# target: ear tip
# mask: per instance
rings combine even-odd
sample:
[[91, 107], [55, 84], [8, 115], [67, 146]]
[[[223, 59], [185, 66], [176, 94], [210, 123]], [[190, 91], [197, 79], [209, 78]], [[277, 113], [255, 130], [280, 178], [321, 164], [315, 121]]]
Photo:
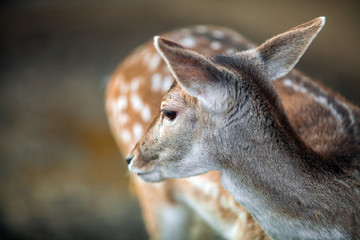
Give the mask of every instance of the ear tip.
[[321, 27], [323, 27], [325, 25], [326, 21], [326, 17], [325, 16], [322, 16], [317, 18], [321, 23]]
[[157, 35], [155, 36], [154, 36], [153, 40], [153, 44], [155, 48], [159, 53], [163, 51], [162, 50], [164, 47], [164, 43], [166, 43], [166, 41], [161, 37]]
[[157, 35], [153, 37], [153, 43], [155, 47], [158, 47], [159, 43], [160, 36]]
[[322, 17], [319, 17], [313, 20], [312, 23], [313, 21], [313, 27], [314, 25], [317, 29], [317, 32], [319, 32], [324, 26], [326, 22], [326, 17], [324, 16], [320, 16]]
[[[325, 16], [321, 16], [301, 25], [300, 26], [305, 29], [309, 29], [309, 30], [314, 32], [314, 34], [316, 34], [320, 32], [324, 26], [326, 22], [326, 18]], [[295, 28], [297, 28], [296, 26]]]

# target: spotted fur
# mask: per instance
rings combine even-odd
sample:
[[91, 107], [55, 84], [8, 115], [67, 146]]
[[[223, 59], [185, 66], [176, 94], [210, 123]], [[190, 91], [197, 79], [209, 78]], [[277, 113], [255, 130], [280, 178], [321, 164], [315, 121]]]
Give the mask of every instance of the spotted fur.
[[[163, 233], [179, 226], [163, 225], [163, 212], [169, 210], [172, 206], [176, 208], [180, 205], [191, 209], [190, 214], [196, 214], [220, 235], [227, 239], [264, 239], [268, 237], [244, 208], [240, 206], [230, 194], [220, 185], [220, 172], [209, 172], [209, 173], [191, 178], [170, 180], [161, 183], [151, 184], [141, 181], [138, 176], [133, 176], [136, 189], [143, 211], [146, 224], [150, 234], [154, 239], [163, 238]], [[277, 90], [289, 123], [304, 144], [320, 154], [328, 157], [344, 156], [355, 147], [348, 143], [352, 141], [359, 143], [358, 133], [359, 121], [359, 110], [334, 92], [297, 71], [293, 70], [289, 75], [275, 81], [274, 85]], [[161, 99], [170, 86], [173, 80], [172, 75], [150, 43], [137, 49], [123, 62], [115, 73], [107, 88], [106, 106], [110, 124], [115, 137], [122, 151], [128, 152], [135, 144], [142, 132], [150, 126], [151, 119], [158, 115]], [[182, 29], [162, 35], [166, 38], [179, 43], [185, 47], [190, 48], [207, 57], [219, 54], [232, 54], [255, 47], [240, 35], [228, 29], [205, 26], [199, 26], [189, 29]], [[195, 235], [193, 230], [198, 226], [194, 224], [190, 228], [185, 226], [183, 239], [198, 238], [205, 235], [204, 225], [200, 224], [201, 228]], [[179, 86], [174, 86], [173, 90], [180, 92], [183, 99], [188, 98], [188, 103], [194, 104], [193, 99], [186, 94]], [[194, 223], [191, 217], [185, 217], [187, 221]], [[347, 184], [339, 177], [339, 184]], [[233, 108], [234, 117], [239, 110]], [[218, 65], [224, 63], [218, 58]], [[138, 167], [150, 167], [146, 164]], [[299, 223], [293, 222], [294, 227]], [[244, 99], [244, 104], [249, 100]], [[187, 214], [181, 214], [182, 218]]]

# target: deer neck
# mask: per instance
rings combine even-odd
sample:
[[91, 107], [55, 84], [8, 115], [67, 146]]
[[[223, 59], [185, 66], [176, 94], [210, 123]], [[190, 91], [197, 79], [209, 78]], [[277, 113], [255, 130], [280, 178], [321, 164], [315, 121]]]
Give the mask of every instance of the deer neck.
[[334, 239], [343, 236], [336, 226], [329, 226], [324, 223], [314, 223], [314, 208], [322, 214], [328, 204], [325, 198], [320, 199], [314, 194], [325, 193], [324, 189], [331, 189], [331, 171], [335, 172], [322, 157], [306, 146], [302, 140], [298, 137], [288, 121], [279, 99], [275, 92], [271, 99], [263, 99], [260, 105], [269, 107], [261, 112], [257, 112], [256, 108], [251, 108], [255, 103], [249, 104], [248, 109], [244, 108], [242, 112], [250, 112], [248, 117], [239, 118], [238, 124], [228, 129], [222, 128], [217, 139], [217, 146], [227, 146], [219, 152], [214, 153], [220, 163], [219, 169], [222, 173], [221, 181], [223, 185], [235, 198], [241, 204], [246, 208], [272, 238], [277, 239], [304, 239], [319, 236], [318, 231], [322, 231], [325, 238]]

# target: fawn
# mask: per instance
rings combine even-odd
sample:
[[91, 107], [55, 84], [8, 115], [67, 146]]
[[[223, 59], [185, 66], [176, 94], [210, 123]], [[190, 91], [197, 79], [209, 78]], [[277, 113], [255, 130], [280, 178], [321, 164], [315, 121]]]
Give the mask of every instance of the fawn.
[[[234, 199], [220, 184], [220, 173], [215, 170], [205, 174], [189, 178], [168, 180], [160, 183], [152, 184], [145, 182], [135, 174], [131, 174], [131, 182], [139, 199], [147, 229], [152, 239], [210, 239], [215, 234], [221, 236], [225, 239], [268, 239], [268, 237], [245, 209], [238, 204]], [[129, 152], [135, 145], [149, 125], [153, 117], [158, 114], [161, 101], [166, 92], [172, 84], [174, 80], [164, 62], [151, 43], [146, 43], [138, 48], [123, 61], [113, 75], [107, 87], [106, 98], [106, 110], [113, 135], [122, 152]], [[165, 37], [181, 43], [185, 46], [209, 57], [221, 53], [229, 54], [252, 48], [256, 46], [235, 31], [221, 27], [207, 26], [200, 25], [195, 27], [176, 30], [162, 35]]]
[[154, 44], [176, 81], [163, 98], [160, 112], [127, 158], [129, 170], [148, 182], [157, 182], [172, 178], [184, 178], [201, 174], [214, 170], [221, 172], [221, 184], [256, 220], [265, 232], [273, 239], [360, 239], [360, 209], [359, 142], [360, 110], [337, 94], [316, 82], [291, 70], [324, 25], [326, 18], [320, 17], [272, 38], [256, 48], [227, 55], [217, 55], [209, 59], [174, 42], [158, 37], [154, 37]]

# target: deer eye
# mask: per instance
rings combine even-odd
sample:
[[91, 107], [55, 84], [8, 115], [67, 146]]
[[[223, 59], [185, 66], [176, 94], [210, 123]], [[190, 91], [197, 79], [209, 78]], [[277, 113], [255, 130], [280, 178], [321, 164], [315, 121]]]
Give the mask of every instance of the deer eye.
[[174, 121], [177, 116], [177, 112], [175, 111], [163, 109], [160, 111], [164, 114], [163, 115], [166, 119], [170, 121]]

